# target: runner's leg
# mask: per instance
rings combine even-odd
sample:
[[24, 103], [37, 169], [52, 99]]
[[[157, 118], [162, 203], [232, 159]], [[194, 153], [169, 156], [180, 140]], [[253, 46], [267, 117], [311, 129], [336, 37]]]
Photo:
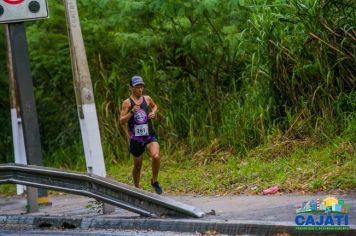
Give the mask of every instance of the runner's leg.
[[160, 160], [161, 160], [160, 156], [160, 152], [159, 143], [157, 142], [152, 142], [148, 144], [147, 143], [147, 148], [149, 151], [150, 155], [152, 159], [152, 181], [153, 183], [157, 181], [159, 171], [160, 167]]
[[139, 186], [140, 181], [140, 177], [142, 165], [143, 159], [142, 155], [138, 157], [133, 157], [134, 162], [133, 171], [132, 169], [132, 174], [134, 182], [135, 187], [140, 188], [140, 184]]

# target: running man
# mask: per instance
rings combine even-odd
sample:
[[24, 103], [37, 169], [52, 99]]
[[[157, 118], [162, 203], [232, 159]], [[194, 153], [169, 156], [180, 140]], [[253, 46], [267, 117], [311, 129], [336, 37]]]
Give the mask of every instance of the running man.
[[144, 82], [141, 76], [133, 76], [130, 80], [131, 96], [123, 102], [120, 114], [120, 124], [123, 125], [128, 123], [129, 147], [129, 152], [134, 156], [134, 164], [132, 172], [135, 187], [140, 188], [140, 178], [143, 159], [142, 155], [147, 147], [152, 160], [152, 174], [151, 185], [157, 194], [161, 194], [163, 192], [157, 180], [160, 167], [160, 152], [157, 134], [153, 128], [151, 119], [155, 118], [158, 107], [154, 102], [150, 96], [143, 95], [144, 87]]

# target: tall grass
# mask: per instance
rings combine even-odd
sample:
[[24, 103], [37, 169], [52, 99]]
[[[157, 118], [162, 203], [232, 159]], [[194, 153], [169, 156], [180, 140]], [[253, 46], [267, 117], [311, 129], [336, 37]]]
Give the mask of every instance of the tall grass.
[[[128, 159], [126, 134], [117, 121], [123, 99], [129, 96], [128, 81], [132, 75], [139, 74], [145, 78], [147, 92], [159, 106], [158, 116], [154, 121], [162, 146], [168, 153], [181, 152], [193, 156], [204, 148], [224, 150], [242, 154], [255, 147], [270, 141], [272, 136], [288, 139], [302, 139], [308, 137], [316, 137], [324, 141], [331, 141], [333, 136], [343, 135], [355, 141], [355, 76], [356, 60], [355, 3], [351, 0], [294, 0], [194, 1], [181, 1], [177, 2], [156, 0], [138, 1], [103, 1], [81, 0], [79, 4], [81, 21], [92, 77], [104, 151], [108, 164]], [[46, 155], [50, 161], [53, 155], [61, 164], [72, 144], [80, 149], [80, 133], [74, 105], [67, 39], [62, 5], [53, 2], [52, 19], [28, 26], [30, 47], [37, 95], [38, 100], [46, 100], [39, 108], [40, 121], [46, 121], [42, 128]], [[59, 119], [75, 133], [75, 137], [51, 122], [57, 123]], [[53, 43], [60, 44], [60, 50], [53, 50]], [[79, 151], [72, 151], [80, 156]]]
[[[153, 97], [160, 107], [158, 118], [155, 123], [164, 146], [171, 150], [182, 148], [188, 153], [193, 154], [199, 150], [216, 142], [228, 149], [243, 153], [268, 141], [271, 135], [282, 132], [284, 137], [301, 139], [310, 136], [317, 136], [322, 140], [328, 141], [332, 135], [340, 135], [353, 127], [354, 116], [350, 114], [348, 105], [341, 105], [342, 101], [349, 100], [356, 82], [355, 77], [355, 42], [354, 15], [351, 10], [353, 2], [347, 0], [341, 8], [341, 2], [320, 0], [300, 1], [287, 1], [244, 1], [227, 10], [228, 16], [223, 24], [225, 9], [218, 4], [220, 12], [210, 10], [196, 18], [195, 26], [185, 20], [193, 21], [185, 9], [183, 16], [169, 12], [171, 20], [162, 24], [160, 16], [165, 17], [165, 12], [154, 18], [158, 26], [140, 21], [141, 27], [124, 28], [113, 38], [119, 43], [124, 43], [127, 37], [139, 44], [122, 46], [125, 50], [125, 60], [129, 54], [134, 58], [129, 60], [130, 69], [118, 59], [116, 65], [99, 68], [101, 75], [97, 81], [96, 93], [98, 94], [103, 135], [109, 152], [117, 158], [126, 157], [125, 151], [126, 139], [117, 123], [117, 117], [123, 97], [128, 96], [127, 81], [132, 74], [140, 74], [146, 79], [146, 92]], [[137, 53], [137, 48], [146, 49], [147, 54]], [[151, 27], [153, 32], [149, 32], [145, 27]], [[338, 123], [339, 119], [344, 120], [343, 124]], [[135, 38], [138, 34], [145, 38]], [[212, 40], [202, 36], [209, 35]], [[192, 34], [187, 33], [195, 28]], [[136, 60], [137, 66], [131, 63]], [[166, 42], [160, 40], [166, 37]]]

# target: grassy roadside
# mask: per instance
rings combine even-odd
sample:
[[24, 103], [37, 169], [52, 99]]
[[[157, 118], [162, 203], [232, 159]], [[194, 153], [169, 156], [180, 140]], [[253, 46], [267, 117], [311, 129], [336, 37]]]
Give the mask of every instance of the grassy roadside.
[[[278, 184], [282, 192], [316, 192], [323, 191], [328, 192], [352, 190], [356, 188], [356, 163], [354, 146], [349, 142], [340, 139], [331, 144], [320, 146], [311, 140], [288, 140], [259, 147], [251, 151], [245, 157], [240, 157], [220, 149], [216, 143], [192, 155], [187, 155], [182, 151], [169, 154], [164, 152], [160, 177], [160, 181], [164, 187], [166, 192], [177, 194], [186, 193], [214, 195], [229, 194], [258, 194], [264, 189]], [[129, 160], [108, 168], [108, 176], [125, 183], [131, 184], [131, 172], [132, 164]], [[151, 176], [150, 161], [146, 155], [144, 163], [141, 182], [144, 189], [151, 191], [149, 181]]]
[[[199, 194], [212, 195], [235, 194], [259, 194], [264, 189], [275, 185], [279, 186], [282, 192], [306, 192], [310, 193], [323, 191], [328, 192], [346, 192], [356, 188], [356, 157], [355, 148], [351, 143], [340, 138], [329, 144], [320, 144], [311, 139], [275, 141], [251, 150], [246, 156], [239, 156], [221, 148], [215, 139], [209, 147], [192, 154], [188, 154], [182, 149], [170, 153], [162, 149], [162, 166], [159, 180], [167, 193], [176, 194]], [[108, 167], [108, 176], [123, 183], [132, 184], [131, 174], [132, 160], [123, 160]], [[146, 154], [144, 162], [141, 181], [143, 189], [151, 191], [150, 183], [151, 173], [150, 160]], [[15, 190], [15, 185], [1, 185], [0, 194], [13, 194]]]

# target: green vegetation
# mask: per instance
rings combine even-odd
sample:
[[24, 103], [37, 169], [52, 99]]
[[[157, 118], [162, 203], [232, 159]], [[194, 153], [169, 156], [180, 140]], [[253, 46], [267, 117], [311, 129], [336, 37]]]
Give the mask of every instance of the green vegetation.
[[[312, 192], [325, 191], [329, 192], [352, 189], [356, 184], [355, 172], [356, 168], [354, 147], [349, 143], [344, 143], [340, 140], [332, 145], [323, 145], [317, 149], [313, 148], [315, 144], [312, 140], [299, 142], [288, 141], [266, 145], [257, 149], [242, 157], [220, 152], [216, 143], [189, 158], [184, 158], [185, 156], [183, 152], [164, 153], [163, 166], [160, 179], [167, 193], [221, 194], [232, 194], [243, 193], [254, 194], [261, 193], [263, 189], [278, 185], [283, 192]], [[108, 171], [110, 176], [128, 184], [132, 183], [130, 172], [132, 166], [131, 162], [123, 161], [115, 165], [111, 165]], [[151, 191], [149, 181], [151, 177], [150, 162], [147, 156], [144, 162], [142, 180], [142, 185], [144, 189]]]
[[[129, 95], [128, 80], [134, 74], [141, 74], [146, 82], [146, 90], [160, 106], [155, 125], [160, 137], [163, 156], [161, 178], [166, 189], [173, 192], [220, 193], [258, 192], [262, 189], [277, 184], [285, 191], [351, 190], [356, 188], [355, 146], [356, 142], [356, 5], [353, 0], [184, 0], [174, 1], [152, 0], [131, 1], [117, 0], [79, 0], [81, 22], [94, 88], [104, 151], [109, 175], [120, 181], [131, 183], [131, 160], [126, 152], [127, 141], [117, 118], [123, 99]], [[61, 2], [50, 1], [51, 19], [28, 24], [27, 29], [45, 162], [49, 166], [81, 170], [85, 169], [79, 126], [76, 111], [63, 6]], [[9, 162], [12, 157], [10, 115], [6, 74], [2, 73], [0, 77], [0, 120], [1, 124], [0, 141], [0, 162]], [[150, 167], [147, 160], [142, 182], [148, 183]], [[0, 71], [5, 71], [5, 54], [0, 50]]]

